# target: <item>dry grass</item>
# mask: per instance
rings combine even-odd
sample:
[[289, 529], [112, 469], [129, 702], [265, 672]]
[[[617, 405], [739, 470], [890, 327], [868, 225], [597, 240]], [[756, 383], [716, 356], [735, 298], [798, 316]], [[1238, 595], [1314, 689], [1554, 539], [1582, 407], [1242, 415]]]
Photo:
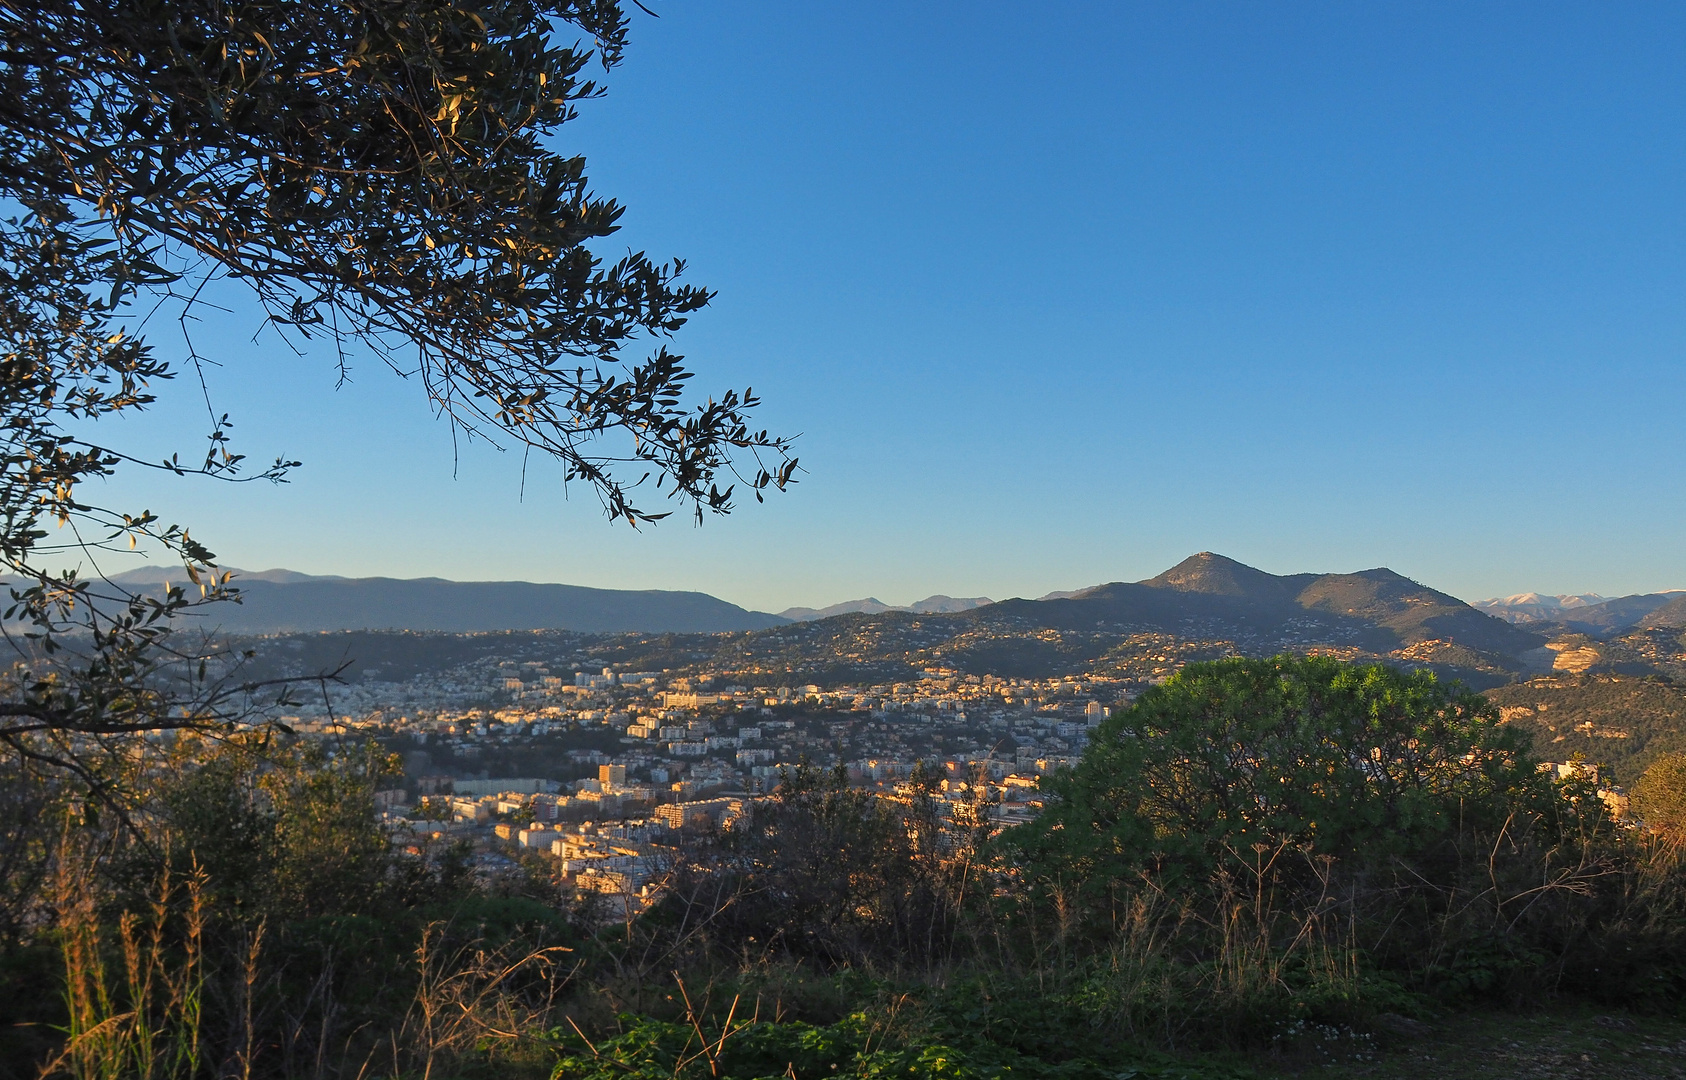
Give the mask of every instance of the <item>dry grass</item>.
[[415, 954], [419, 978], [414, 999], [402, 1024], [390, 1036], [391, 1065], [396, 1073], [406, 1064], [430, 1080], [439, 1064], [473, 1053], [501, 1057], [520, 1056], [551, 1027], [558, 996], [577, 971], [577, 964], [567, 963], [571, 950], [558, 946], [537, 949], [489, 948], [479, 938], [452, 947], [445, 923], [429, 925]]
[[58, 884], [61, 941], [66, 973], [64, 994], [69, 1023], [64, 1050], [41, 1070], [43, 1076], [63, 1075], [78, 1080], [174, 1080], [191, 1077], [200, 1070], [202, 1053], [201, 1034], [205, 988], [203, 875], [196, 871], [179, 883], [166, 867], [145, 913], [123, 912], [117, 924], [116, 958], [102, 931], [93, 895], [85, 879], [63, 869]]

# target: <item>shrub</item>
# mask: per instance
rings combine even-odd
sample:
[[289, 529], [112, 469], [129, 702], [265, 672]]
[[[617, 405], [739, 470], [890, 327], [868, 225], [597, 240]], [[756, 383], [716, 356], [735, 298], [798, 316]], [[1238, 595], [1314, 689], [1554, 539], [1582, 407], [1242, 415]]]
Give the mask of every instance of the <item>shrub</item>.
[[1686, 753], [1673, 752], [1660, 755], [1633, 786], [1632, 799], [1634, 813], [1649, 828], [1677, 837], [1686, 836]]

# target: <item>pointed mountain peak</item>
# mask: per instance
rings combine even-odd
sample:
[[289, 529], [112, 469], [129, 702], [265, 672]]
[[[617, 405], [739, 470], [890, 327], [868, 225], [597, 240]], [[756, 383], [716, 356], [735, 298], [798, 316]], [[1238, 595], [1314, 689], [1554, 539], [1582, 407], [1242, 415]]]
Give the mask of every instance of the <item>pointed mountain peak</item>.
[[1173, 589], [1179, 591], [1234, 596], [1255, 597], [1263, 595], [1280, 596], [1285, 590], [1285, 580], [1214, 552], [1199, 552], [1153, 578], [1140, 582], [1149, 587]]

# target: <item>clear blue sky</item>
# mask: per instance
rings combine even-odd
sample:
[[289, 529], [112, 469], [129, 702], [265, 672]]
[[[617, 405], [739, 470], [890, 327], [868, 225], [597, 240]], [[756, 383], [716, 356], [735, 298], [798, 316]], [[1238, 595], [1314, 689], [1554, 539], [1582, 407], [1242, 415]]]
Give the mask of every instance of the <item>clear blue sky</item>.
[[[520, 460], [470, 447], [453, 470], [452, 441], [413, 387], [366, 361], [337, 393], [328, 355], [293, 356], [221, 324], [200, 331], [225, 362], [211, 377], [217, 407], [235, 414], [240, 450], [305, 460], [291, 487], [231, 490], [125, 474], [111, 494], [184, 522], [233, 565], [361, 575], [521, 578], [623, 588], [697, 588], [763, 610], [870, 595], [901, 603], [935, 592], [1003, 597], [1151, 575], [1198, 549], [1216, 550], [1277, 573], [1387, 566], [1468, 599], [1527, 590], [1628, 592], [1686, 585], [1686, 9], [1677, 4], [748, 4], [667, 0], [636, 16], [628, 60], [565, 138], [588, 158], [595, 186], [631, 207], [605, 255], [631, 247], [684, 256], [720, 298], [677, 339], [706, 388], [754, 385], [768, 427], [801, 435], [802, 482], [789, 493], [697, 529], [681, 518], [643, 534], [606, 522], [584, 490], [564, 499], [555, 470], [533, 466], [522, 498]], [[203, 426], [187, 386], [132, 439], [150, 448], [174, 425]]]

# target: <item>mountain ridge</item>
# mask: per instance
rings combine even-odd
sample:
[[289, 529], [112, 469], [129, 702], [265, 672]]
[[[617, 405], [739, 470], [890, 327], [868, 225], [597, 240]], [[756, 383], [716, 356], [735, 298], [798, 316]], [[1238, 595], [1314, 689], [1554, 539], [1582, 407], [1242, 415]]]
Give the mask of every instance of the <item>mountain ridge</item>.
[[[1509, 597], [1476, 601], [1472, 606], [1519, 626], [1535, 628], [1543, 632], [1569, 632], [1604, 637], [1647, 626], [1652, 613], [1686, 597], [1686, 590], [1666, 590], [1656, 592], [1609, 598], [1591, 594], [1548, 596], [1536, 593], [1519, 594]], [[1585, 599], [1596, 600], [1591, 603], [1569, 603]], [[1680, 617], [1665, 615], [1664, 619]]]
[[1153, 578], [1131, 583], [1112, 582], [1053, 599], [1008, 601], [965, 614], [983, 616], [997, 611], [1066, 628], [1102, 625], [1136, 625], [1149, 630], [1180, 631], [1197, 622], [1227, 624], [1234, 629], [1281, 636], [1303, 622], [1306, 637], [1333, 643], [1342, 641], [1372, 649], [1389, 650], [1439, 641], [1513, 658], [1544, 645], [1545, 639], [1384, 567], [1343, 574], [1271, 574], [1212, 552], [1200, 552]]
[[952, 614], [921, 615], [907, 612], [847, 613], [726, 639], [711, 661], [738, 682], [812, 683], [819, 686], [888, 684], [929, 676], [944, 678], [971, 676], [1029, 680], [1091, 676], [1139, 687], [1163, 681], [1186, 663], [1238, 655], [1264, 657], [1286, 653], [1325, 655], [1348, 661], [1427, 669], [1477, 690], [1503, 684], [1553, 665], [1545, 637], [1476, 610], [1466, 603], [1384, 567], [1339, 574], [1271, 574], [1208, 551], [1144, 581], [1112, 582], [1041, 600], [1014, 598]]
[[987, 597], [956, 598], [943, 594], [934, 594], [910, 605], [888, 605], [874, 597], [842, 602], [824, 608], [790, 607], [778, 613], [778, 617], [795, 622], [813, 621], [845, 614], [877, 614], [894, 611], [924, 614], [955, 613], [995, 602]]
[[[240, 603], [216, 604], [195, 614], [205, 628], [238, 634], [273, 634], [321, 631], [398, 630], [468, 633], [515, 630], [567, 630], [591, 633], [718, 633], [772, 628], [790, 621], [768, 613], [751, 611], [699, 591], [615, 590], [563, 584], [516, 581], [457, 582], [441, 578], [348, 577], [304, 574], [287, 570], [248, 572], [226, 568], [235, 575], [231, 583], [240, 591]], [[187, 574], [179, 567], [148, 566], [111, 575], [111, 581], [143, 592], [160, 593], [165, 584], [187, 584]]]
[[[770, 629], [798, 622], [908, 614], [974, 622], [984, 620], [1075, 631], [1101, 627], [1182, 634], [1196, 632], [1292, 648], [1329, 646], [1384, 653], [1411, 648], [1458, 648], [1505, 659], [1500, 666], [1515, 669], [1525, 665], [1517, 658], [1544, 645], [1545, 638], [1384, 567], [1336, 574], [1273, 574], [1210, 551], [1197, 553], [1153, 577], [1138, 582], [1112, 582], [1036, 600], [934, 595], [910, 605], [889, 605], [872, 596], [821, 609], [790, 608], [779, 614], [749, 611], [700, 592], [596, 589], [573, 585], [511, 581], [456, 582], [438, 578], [399, 579], [309, 575], [282, 569], [235, 573], [243, 603], [210, 609], [205, 626], [245, 634], [384, 629], [459, 632], [554, 629], [588, 632], [715, 633]], [[153, 592], [172, 577], [186, 579], [178, 567], [147, 567], [112, 576], [114, 580]]]
[[1686, 594], [1679, 594], [1673, 599], [1648, 613], [1640, 622], [1640, 627], [1648, 629], [1653, 628], [1686, 629]]

